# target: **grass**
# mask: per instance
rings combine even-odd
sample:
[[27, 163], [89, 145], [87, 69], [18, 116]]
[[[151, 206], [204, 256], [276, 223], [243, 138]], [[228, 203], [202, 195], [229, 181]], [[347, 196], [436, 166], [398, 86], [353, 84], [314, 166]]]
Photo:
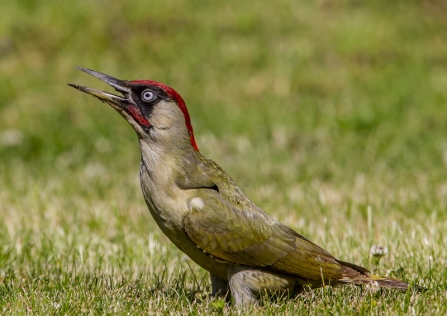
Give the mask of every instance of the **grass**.
[[[366, 4], [358, 1], [268, 2], [150, 1], [117, 2], [107, 1], [63, 3], [52, 0], [4, 2], [0, 24], [0, 167], [0, 313], [5, 314], [237, 314], [236, 310], [206, 296], [210, 289], [206, 273], [177, 250], [158, 229], [147, 210], [138, 184], [139, 152], [134, 132], [112, 109], [65, 86], [69, 82], [100, 88], [102, 83], [73, 69], [76, 64], [125, 79], [147, 78], [162, 81], [176, 88], [187, 101], [201, 152], [217, 161], [249, 196], [266, 211], [334, 254], [337, 258], [361, 264], [379, 273], [404, 279], [428, 288], [422, 293], [387, 291], [372, 293], [356, 287], [325, 288], [305, 293], [294, 300], [264, 299], [260, 307], [254, 307], [246, 314], [446, 314], [447, 148], [447, 55], [445, 5], [442, 1], [377, 1]], [[377, 265], [368, 253], [371, 245], [386, 246], [390, 251]]]

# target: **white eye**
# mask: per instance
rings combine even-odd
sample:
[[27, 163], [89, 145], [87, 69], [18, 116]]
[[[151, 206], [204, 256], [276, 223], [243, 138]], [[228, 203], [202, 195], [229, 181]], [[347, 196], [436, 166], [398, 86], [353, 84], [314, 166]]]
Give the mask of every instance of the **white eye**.
[[148, 89], [147, 89], [142, 92], [141, 97], [143, 101], [148, 102], [153, 101], [155, 99], [155, 95], [154, 92]]

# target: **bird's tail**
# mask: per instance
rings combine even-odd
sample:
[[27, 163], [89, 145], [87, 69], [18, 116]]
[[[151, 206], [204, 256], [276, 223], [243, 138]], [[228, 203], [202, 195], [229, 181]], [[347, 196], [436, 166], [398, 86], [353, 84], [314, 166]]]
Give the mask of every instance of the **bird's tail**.
[[344, 269], [343, 273], [342, 278], [339, 279], [339, 282], [344, 283], [348, 283], [360, 285], [366, 285], [372, 287], [379, 287], [397, 289], [401, 289], [405, 290], [409, 288], [409, 284], [405, 282], [398, 279], [387, 277], [382, 277], [370, 274], [370, 271], [362, 267], [349, 263], [341, 261], [337, 261], [342, 264]]
[[398, 279], [386, 277], [382, 277], [374, 275], [365, 276], [365, 277], [350, 279], [352, 278], [343, 278], [338, 281], [344, 283], [349, 283], [359, 285], [366, 285], [373, 288], [378, 287], [394, 289], [400, 289], [405, 290], [409, 288], [409, 284], [405, 282]]

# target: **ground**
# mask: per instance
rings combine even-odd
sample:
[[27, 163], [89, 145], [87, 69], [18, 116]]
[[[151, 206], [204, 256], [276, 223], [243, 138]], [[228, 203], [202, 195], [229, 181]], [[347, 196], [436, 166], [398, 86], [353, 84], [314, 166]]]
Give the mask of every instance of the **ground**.
[[[447, 26], [444, 1], [333, 1], [299, 2], [290, 0], [245, 2], [231, 0], [223, 1], [87, 1], [67, 2], [51, 1], [10, 1], [3, 4], [0, 25], [0, 281], [0, 314], [171, 314], [237, 313], [233, 308], [207, 296], [210, 286], [207, 274], [173, 246], [158, 229], [147, 210], [138, 184], [139, 148], [132, 128], [111, 108], [65, 85], [70, 82], [107, 90], [105, 85], [73, 68], [83, 66], [124, 79], [152, 79], [171, 85], [186, 99], [200, 151], [220, 164], [254, 202], [267, 212], [343, 260], [363, 265], [379, 274], [397, 277], [428, 288], [425, 292], [368, 291], [359, 287], [331, 287], [307, 292], [293, 300], [263, 298], [261, 304], [246, 314], [426, 314], [446, 314], [447, 172]], [[387, 247], [388, 252], [378, 263], [369, 252], [371, 245]]]

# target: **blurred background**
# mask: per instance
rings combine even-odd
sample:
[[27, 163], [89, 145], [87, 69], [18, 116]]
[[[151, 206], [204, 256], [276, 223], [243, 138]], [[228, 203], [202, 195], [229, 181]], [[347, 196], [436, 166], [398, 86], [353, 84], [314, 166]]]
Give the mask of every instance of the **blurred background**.
[[[165, 249], [176, 263], [181, 255], [165, 238], [152, 221], [140, 191], [138, 179], [140, 153], [136, 137], [130, 126], [108, 106], [67, 86], [73, 83], [110, 91], [107, 85], [73, 68], [80, 65], [123, 79], [152, 79], [174, 87], [185, 99], [191, 115], [197, 142], [202, 153], [219, 163], [254, 202], [276, 217], [345, 260], [367, 263], [369, 245], [379, 243], [395, 251], [387, 263], [393, 267], [396, 253], [409, 258], [419, 247], [421, 259], [428, 254], [445, 258], [443, 230], [446, 226], [447, 166], [447, 27], [446, 1], [290, 1], [151, 1], [4, 1], [0, 26], [0, 269], [13, 265], [24, 273], [41, 271], [38, 264], [28, 265], [27, 260], [44, 260], [49, 252], [54, 253], [60, 262], [72, 257], [83, 262], [85, 271], [108, 271], [106, 263], [98, 263], [96, 253], [105, 258], [114, 258], [130, 269], [143, 266], [155, 273], [159, 267], [151, 262], [151, 249]], [[132, 257], [122, 247], [132, 248]]]

